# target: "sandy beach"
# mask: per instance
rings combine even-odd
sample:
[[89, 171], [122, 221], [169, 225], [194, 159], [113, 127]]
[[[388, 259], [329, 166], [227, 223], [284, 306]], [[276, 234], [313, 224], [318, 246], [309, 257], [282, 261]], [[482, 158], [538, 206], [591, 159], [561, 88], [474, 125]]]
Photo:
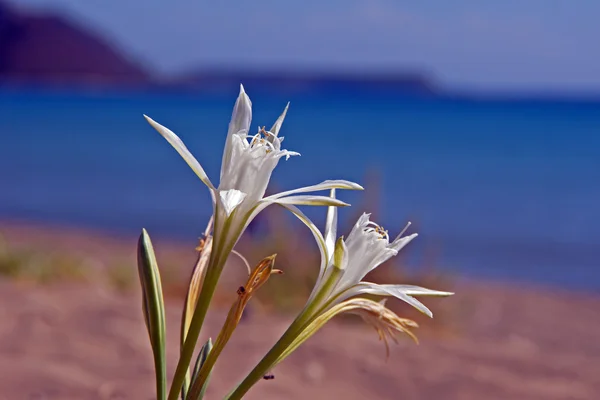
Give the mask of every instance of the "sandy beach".
[[[453, 288], [457, 296], [443, 301], [427, 302], [437, 316], [432, 320], [419, 319], [419, 346], [406, 337], [394, 346], [387, 362], [384, 347], [370, 328], [349, 320], [329, 324], [274, 371], [275, 379], [261, 382], [247, 395], [248, 399], [433, 399], [596, 399], [600, 390], [600, 324], [597, 311], [600, 307], [600, 297], [540, 287], [457, 280]], [[0, 229], [6, 248], [21, 248], [25, 245], [50, 253], [68, 250], [89, 262], [91, 273], [88, 278], [41, 283], [20, 277], [3, 277], [0, 281], [0, 399], [152, 399], [154, 386], [150, 347], [142, 318], [139, 291], [136, 284], [126, 290], [118, 290], [101, 278], [112, 260], [134, 261], [135, 238], [119, 238], [82, 230], [4, 222]], [[220, 398], [239, 380], [276, 340], [292, 317], [258, 308], [240, 326], [216, 367], [207, 395], [208, 399]], [[168, 296], [167, 307], [169, 376], [175, 368], [178, 341], [180, 296]], [[183, 265], [191, 264], [195, 255], [189, 248], [194, 243], [179, 243], [155, 238], [159, 259], [181, 260]], [[209, 316], [202, 338], [217, 334], [225, 310], [216, 309]], [[231, 274], [224, 280], [221, 303], [226, 304], [229, 284], [234, 288], [237, 274]], [[183, 269], [173, 279], [185, 279]]]

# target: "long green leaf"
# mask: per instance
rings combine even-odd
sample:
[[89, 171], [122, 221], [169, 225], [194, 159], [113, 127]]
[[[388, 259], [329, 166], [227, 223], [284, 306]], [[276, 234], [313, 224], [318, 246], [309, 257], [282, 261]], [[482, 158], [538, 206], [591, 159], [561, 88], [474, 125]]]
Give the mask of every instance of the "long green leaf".
[[162, 400], [166, 399], [166, 360], [165, 339], [166, 335], [165, 330], [165, 315], [164, 302], [160, 275], [152, 243], [147, 231], [143, 229], [138, 242], [138, 269], [142, 291], [142, 302], [145, 323], [147, 327], [154, 358], [156, 381], [156, 389], [157, 399]]

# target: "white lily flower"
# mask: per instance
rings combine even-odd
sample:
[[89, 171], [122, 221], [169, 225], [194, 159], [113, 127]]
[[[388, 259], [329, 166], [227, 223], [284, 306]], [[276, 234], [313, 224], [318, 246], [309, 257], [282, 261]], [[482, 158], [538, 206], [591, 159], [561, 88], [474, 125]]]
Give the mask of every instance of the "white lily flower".
[[[416, 340], [410, 329], [418, 327], [414, 321], [400, 317], [385, 306], [384, 301], [380, 302], [361, 297], [367, 294], [385, 297], [392, 296], [404, 301], [431, 317], [432, 313], [427, 307], [417, 300], [414, 296], [448, 296], [454, 293], [432, 290], [417, 286], [394, 284], [379, 284], [362, 281], [367, 274], [395, 255], [417, 235], [402, 236], [408, 226], [390, 243], [387, 231], [370, 221], [368, 214], [363, 214], [355, 224], [347, 239], [340, 237], [336, 242], [337, 228], [337, 207], [329, 207], [324, 235], [298, 208], [292, 205], [284, 205], [310, 228], [318, 244], [321, 254], [321, 264], [318, 279], [307, 303], [302, 311], [278, 341], [241, 383], [228, 395], [227, 400], [240, 400], [260, 378], [293, 352], [332, 318], [343, 313], [357, 314], [375, 328], [388, 351], [388, 339], [396, 340], [397, 334], [406, 334]], [[331, 198], [335, 198], [335, 189], [331, 189]]]
[[278, 135], [288, 109], [289, 104], [269, 131], [262, 128], [254, 135], [248, 135], [252, 116], [251, 102], [241, 85], [239, 96], [235, 104], [226, 140], [218, 188], [213, 184], [200, 164], [175, 133], [144, 115], [147, 120], [177, 151], [210, 190], [214, 208], [214, 247], [222, 265], [226, 256], [237, 242], [245, 229], [258, 213], [271, 204], [292, 205], [311, 205], [348, 206], [344, 202], [325, 196], [298, 194], [335, 188], [361, 190], [361, 186], [352, 182], [341, 180], [331, 180], [315, 185], [288, 191], [264, 197], [272, 172], [282, 157], [288, 158], [300, 154], [280, 148], [283, 139]]
[[344, 202], [325, 196], [312, 195], [303, 193], [336, 188], [347, 189], [363, 189], [360, 185], [342, 180], [326, 181], [319, 184], [288, 191], [264, 197], [272, 172], [282, 157], [288, 158], [299, 154], [281, 148], [282, 138], [278, 136], [288, 108], [286, 107], [269, 132], [264, 127], [254, 135], [249, 135], [252, 113], [251, 102], [241, 85], [240, 93], [235, 104], [228, 130], [222, 162], [219, 186], [214, 185], [200, 164], [175, 133], [144, 115], [147, 120], [176, 150], [209, 189], [211, 194], [213, 205], [213, 241], [201, 291], [198, 298], [176, 370], [169, 395], [169, 399], [174, 399], [183, 386], [185, 378], [204, 319], [227, 258], [244, 231], [257, 214], [271, 204], [280, 204], [285, 206], [308, 205], [347, 206]]
[[[369, 214], [363, 214], [355, 224], [347, 239], [340, 237], [336, 243], [335, 239], [337, 232], [337, 210], [334, 206], [328, 208], [325, 231], [324, 236], [316, 227], [297, 207], [285, 205], [310, 228], [318, 244], [321, 254], [321, 261], [320, 272], [314, 288], [305, 308], [321, 313], [350, 298], [367, 294], [386, 297], [391, 296], [406, 302], [428, 316], [433, 316], [430, 310], [414, 296], [448, 296], [454, 293], [432, 290], [417, 286], [400, 284], [379, 284], [362, 281], [367, 274], [392, 257], [417, 236], [417, 234], [403, 236], [410, 222], [394, 240], [390, 242], [388, 232], [369, 219]], [[335, 189], [331, 190], [331, 198], [335, 198]]]

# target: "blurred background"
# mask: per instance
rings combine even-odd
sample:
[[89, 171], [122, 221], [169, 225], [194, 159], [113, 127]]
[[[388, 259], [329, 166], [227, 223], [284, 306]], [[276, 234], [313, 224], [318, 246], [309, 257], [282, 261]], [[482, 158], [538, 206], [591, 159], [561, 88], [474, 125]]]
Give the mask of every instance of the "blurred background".
[[[365, 192], [339, 194], [354, 206], [341, 212], [342, 231], [348, 231], [358, 214], [366, 210], [394, 236], [410, 220], [420, 235], [393, 265], [385, 266], [372, 280], [416, 283], [459, 293], [453, 298], [431, 303], [436, 319], [420, 321], [424, 338], [418, 347], [403, 340], [388, 362], [372, 333], [345, 320], [315, 338], [281, 367], [283, 377], [259, 385], [249, 398], [401, 398], [449, 398], [591, 399], [600, 396], [600, 324], [596, 312], [600, 303], [600, 95], [599, 4], [593, 1], [456, 2], [344, 1], [286, 3], [269, 1], [210, 3], [196, 0], [162, 1], [0, 0], [0, 255], [3, 370], [0, 393], [12, 398], [148, 398], [151, 364], [136, 293], [135, 240], [143, 226], [155, 237], [167, 290], [173, 297], [173, 348], [176, 353], [177, 311], [195, 255], [193, 250], [211, 212], [208, 191], [174, 151], [141, 117], [144, 113], [178, 133], [216, 182], [228, 123], [241, 82], [254, 104], [253, 126], [271, 126], [289, 100], [290, 109], [282, 130], [286, 148], [303, 154], [280, 163], [272, 178], [272, 192], [333, 179], [348, 179], [364, 184]], [[302, 224], [276, 209], [256, 221], [239, 247], [252, 264], [274, 251], [286, 276], [267, 285], [246, 327], [260, 338], [259, 342], [233, 342], [234, 351], [248, 351], [249, 364], [239, 366], [233, 352], [221, 368], [235, 377], [215, 378], [214, 396], [225, 391], [278, 336], [292, 310], [300, 308], [314, 280], [318, 255]], [[321, 227], [325, 210], [308, 209], [307, 213]], [[243, 274], [233, 273], [224, 279], [233, 285]], [[232, 298], [226, 287], [220, 298], [226, 306]], [[334, 340], [347, 334], [347, 343]]]

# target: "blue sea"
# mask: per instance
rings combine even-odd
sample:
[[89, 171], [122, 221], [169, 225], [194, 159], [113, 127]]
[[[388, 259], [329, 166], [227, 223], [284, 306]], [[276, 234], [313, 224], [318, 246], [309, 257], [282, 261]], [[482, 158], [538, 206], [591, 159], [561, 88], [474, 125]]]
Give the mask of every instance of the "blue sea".
[[[538, 283], [576, 289], [600, 291], [600, 101], [468, 99], [344, 91], [322, 93], [277, 91], [246, 87], [254, 106], [253, 126], [271, 125], [289, 100], [292, 104], [282, 130], [285, 148], [302, 154], [280, 163], [272, 178], [273, 189], [283, 190], [331, 179], [352, 179], [364, 185], [367, 191], [339, 194], [354, 206], [340, 213], [346, 227], [359, 211], [375, 211], [378, 220], [394, 235], [410, 220], [420, 237], [404, 250], [407, 263], [414, 267], [434, 265], [437, 270], [468, 277]], [[176, 132], [206, 168], [213, 181], [217, 183], [224, 141], [237, 87], [227, 91], [206, 93], [144, 91], [130, 92], [0, 88], [0, 220], [19, 220], [81, 226], [134, 235], [144, 226], [154, 235], [197, 238], [210, 213], [208, 191], [178, 155], [142, 118], [143, 112]], [[324, 219], [324, 209], [306, 210], [320, 225]]]

